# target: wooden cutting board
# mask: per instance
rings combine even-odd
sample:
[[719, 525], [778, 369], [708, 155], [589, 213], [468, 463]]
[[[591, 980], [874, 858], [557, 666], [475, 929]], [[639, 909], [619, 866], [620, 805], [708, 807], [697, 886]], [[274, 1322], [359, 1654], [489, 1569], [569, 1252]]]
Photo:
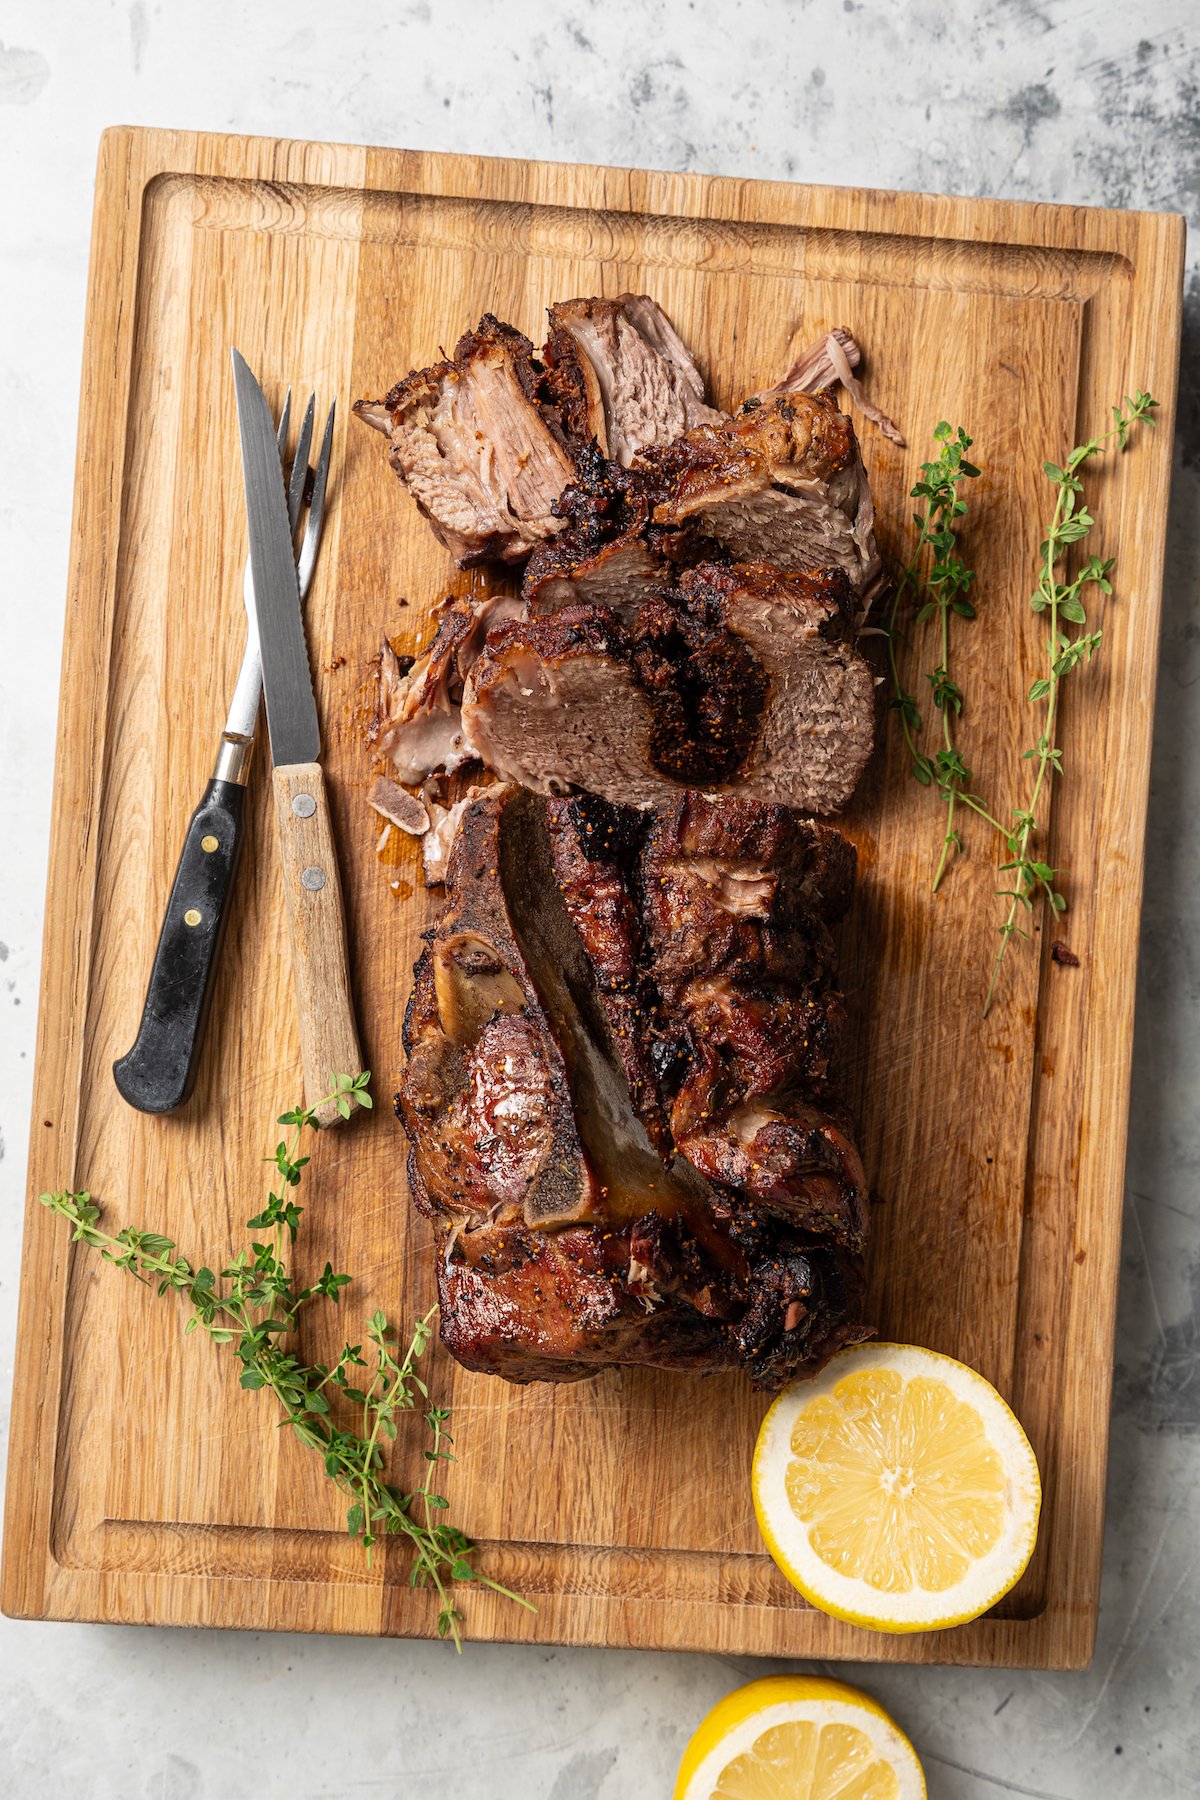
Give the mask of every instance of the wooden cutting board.
[[876, 1195], [871, 1312], [885, 1334], [959, 1355], [997, 1383], [1031, 1432], [1046, 1479], [1041, 1547], [1025, 1580], [991, 1617], [943, 1635], [878, 1638], [808, 1610], [761, 1551], [750, 1506], [747, 1461], [765, 1402], [743, 1380], [618, 1371], [575, 1386], [516, 1389], [436, 1359], [436, 1382], [453, 1400], [459, 1461], [447, 1479], [456, 1516], [485, 1544], [486, 1569], [537, 1600], [536, 1617], [474, 1591], [466, 1596], [469, 1636], [816, 1657], [1080, 1667], [1090, 1658], [1097, 1602], [1144, 828], [1179, 325], [1183, 222], [1175, 218], [123, 128], [101, 144], [91, 266], [3, 1572], [3, 1607], [17, 1616], [421, 1635], [435, 1617], [395, 1548], [368, 1573], [320, 1472], [207, 1343], [182, 1336], [182, 1314], [79, 1250], [31, 1197], [47, 1187], [89, 1188], [110, 1221], [166, 1230], [195, 1261], [223, 1258], [261, 1202], [273, 1118], [301, 1092], [282, 903], [263, 766], [251, 789], [251, 838], [197, 1093], [180, 1116], [148, 1120], [118, 1100], [109, 1069], [131, 1041], [182, 827], [203, 785], [242, 647], [245, 535], [228, 346], [235, 341], [255, 368], [339, 402], [336, 488], [308, 618], [347, 895], [360, 1020], [379, 1110], [315, 1143], [303, 1254], [354, 1272], [344, 1323], [379, 1305], [407, 1320], [433, 1299], [429, 1231], [409, 1211], [403, 1136], [387, 1105], [403, 1064], [399, 1029], [418, 938], [432, 911], [410, 855], [377, 857], [361, 728], [380, 636], [415, 650], [437, 599], [489, 579], [455, 572], [348, 405], [431, 359], [488, 309], [540, 339], [545, 306], [557, 297], [644, 289], [662, 302], [726, 405], [771, 382], [818, 329], [846, 323], [864, 344], [870, 393], [906, 430], [907, 450], [861, 428], [888, 545], [939, 417], [966, 424], [985, 473], [971, 493], [979, 623], [960, 632], [966, 755], [986, 793], [1011, 792], [1041, 633], [1026, 604], [1049, 491], [1039, 466], [1107, 422], [1110, 403], [1141, 385], [1162, 400], [1159, 428], [1088, 477], [1101, 550], [1120, 555], [1101, 658], [1069, 690], [1061, 723], [1067, 779], [1048, 840], [1072, 904], [1059, 930], [1081, 966], [1059, 967], [1044, 933], [1013, 952], [999, 1003], [985, 1022], [979, 1008], [997, 920], [993, 847], [980, 833], [936, 900], [928, 891], [941, 826], [894, 740], [884, 743], [849, 820], [863, 875], [842, 961], [854, 1021], [849, 1086]]

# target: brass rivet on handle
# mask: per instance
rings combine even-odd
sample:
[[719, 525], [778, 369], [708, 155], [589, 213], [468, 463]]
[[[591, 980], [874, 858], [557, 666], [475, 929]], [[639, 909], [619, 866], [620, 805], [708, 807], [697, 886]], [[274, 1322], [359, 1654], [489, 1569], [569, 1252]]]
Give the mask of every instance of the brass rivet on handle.
[[191, 927], [194, 927], [200, 924], [202, 916], [200, 910], [196, 908], [189, 908], [184, 915], [184, 923]]
[[207, 853], [214, 853], [219, 847], [219, 841], [217, 837], [211, 834], [203, 836], [201, 843], [201, 849]]

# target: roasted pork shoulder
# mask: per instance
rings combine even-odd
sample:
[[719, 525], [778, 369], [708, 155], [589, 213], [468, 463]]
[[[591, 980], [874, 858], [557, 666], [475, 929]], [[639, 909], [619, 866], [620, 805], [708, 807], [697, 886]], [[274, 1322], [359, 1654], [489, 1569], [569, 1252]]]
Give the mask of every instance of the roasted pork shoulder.
[[[408, 1063], [398, 1105], [411, 1140], [410, 1177], [416, 1206], [435, 1223], [442, 1338], [460, 1362], [516, 1380], [573, 1379], [619, 1362], [706, 1370], [741, 1367], [766, 1388], [821, 1365], [835, 1348], [869, 1334], [860, 1321], [865, 1207], [863, 1175], [829, 1072], [839, 1019], [827, 922], [846, 905], [854, 854], [836, 834], [772, 807], [687, 800], [652, 824], [591, 801], [552, 801], [506, 786], [468, 804], [450, 861], [447, 907], [420, 961], [404, 1028]], [[775, 1004], [795, 1018], [778, 1052], [764, 1058], [755, 1009]], [[822, 1021], [827, 1054], [809, 1049], [799, 1022], [805, 1008]], [[692, 909], [699, 903], [717, 910], [719, 930], [702, 923], [700, 959]], [[720, 1039], [707, 1043], [714, 1006], [724, 1018]]]
[[[661, 308], [642, 295], [555, 304], [544, 349], [489, 315], [443, 360], [355, 410], [389, 437], [392, 465], [461, 567], [492, 558], [523, 574], [522, 587], [445, 603], [433, 642], [408, 665], [384, 644], [372, 742], [390, 766], [371, 802], [392, 827], [420, 833], [428, 880], [446, 880], [446, 906], [417, 965], [403, 1030], [407, 1064], [396, 1106], [408, 1134], [412, 1200], [434, 1229], [442, 1340], [465, 1366], [517, 1381], [578, 1379], [612, 1365], [743, 1371], [767, 1390], [821, 1367], [837, 1348], [871, 1335], [862, 1318], [868, 1186], [836, 1070], [845, 1022], [832, 931], [851, 900], [855, 850], [817, 818], [846, 805], [872, 751], [876, 680], [855, 642], [881, 579], [871, 495], [854, 430], [827, 390], [836, 381], [893, 435], [857, 385], [858, 345], [838, 330], [799, 354], [784, 379], [730, 416], [709, 405], [701, 372]], [[494, 780], [456, 800], [425, 778], [476, 758]]]

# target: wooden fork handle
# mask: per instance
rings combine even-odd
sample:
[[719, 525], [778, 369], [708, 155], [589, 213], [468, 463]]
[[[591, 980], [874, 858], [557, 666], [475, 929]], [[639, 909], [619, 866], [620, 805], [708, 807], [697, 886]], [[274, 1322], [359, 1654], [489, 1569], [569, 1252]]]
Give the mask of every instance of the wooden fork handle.
[[[357, 1075], [363, 1068], [351, 991], [343, 900], [327, 795], [319, 764], [275, 767], [273, 779], [299, 1023], [306, 1105], [310, 1107], [333, 1091], [336, 1074]], [[317, 1107], [317, 1121], [324, 1127], [341, 1118], [333, 1102]]]

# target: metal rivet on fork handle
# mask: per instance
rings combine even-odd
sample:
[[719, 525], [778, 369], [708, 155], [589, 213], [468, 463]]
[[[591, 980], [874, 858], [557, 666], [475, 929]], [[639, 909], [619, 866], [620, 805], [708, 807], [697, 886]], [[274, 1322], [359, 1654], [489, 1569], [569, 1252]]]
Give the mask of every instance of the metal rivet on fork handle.
[[319, 866], [311, 865], [301, 871], [301, 883], [304, 888], [311, 891], [320, 890], [325, 884], [326, 879], [325, 872]]
[[311, 818], [316, 812], [316, 801], [312, 795], [305, 793], [298, 793], [292, 799], [292, 809], [295, 815], [302, 818]]

